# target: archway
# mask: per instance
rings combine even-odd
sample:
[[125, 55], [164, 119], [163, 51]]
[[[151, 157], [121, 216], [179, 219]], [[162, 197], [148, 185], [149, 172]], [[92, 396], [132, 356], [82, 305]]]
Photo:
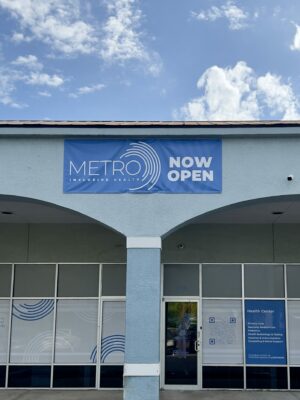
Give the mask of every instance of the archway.
[[[163, 299], [162, 304], [164, 341], [163, 366], [162, 378], [165, 388], [189, 386], [195, 389], [295, 389], [299, 384], [300, 359], [296, 357], [300, 349], [299, 331], [300, 307], [300, 197], [296, 195], [259, 199], [231, 205], [197, 217], [170, 233], [163, 241]], [[177, 336], [172, 335], [172, 324], [177, 317], [171, 309], [183, 304], [186, 308], [185, 314], [195, 321], [193, 331], [190, 327], [186, 335], [186, 357], [177, 357]], [[192, 302], [196, 311], [192, 315], [190, 310]], [[178, 371], [189, 371], [182, 377]], [[194, 366], [189, 362], [194, 358]]]
[[0, 196], [0, 241], [1, 251], [0, 262], [101, 262], [126, 262], [126, 249], [124, 236], [107, 226], [89, 217], [69, 209], [58, 206], [54, 204], [16, 196]]
[[122, 383], [125, 346], [125, 315], [126, 257], [125, 238], [120, 234], [86, 216], [56, 205], [31, 199], [12, 196], [0, 196], [0, 382], [0, 387], [15, 388], [94, 388], [121, 387]]
[[300, 249], [298, 252], [298, 245], [300, 238], [300, 195], [264, 198], [233, 204], [199, 216], [180, 225], [180, 227], [175, 228], [164, 237], [162, 259], [167, 262], [183, 261], [188, 262], [257, 262], [295, 262], [300, 261]]

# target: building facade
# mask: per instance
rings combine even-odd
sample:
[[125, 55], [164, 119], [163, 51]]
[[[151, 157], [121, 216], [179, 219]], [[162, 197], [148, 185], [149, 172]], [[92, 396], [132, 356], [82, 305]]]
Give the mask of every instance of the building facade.
[[124, 399], [159, 400], [159, 390], [206, 389], [269, 389], [288, 390], [300, 387], [300, 122], [207, 123], [35, 122], [1, 121], [0, 129], [0, 387], [5, 388], [85, 388], [89, 389], [124, 388]]

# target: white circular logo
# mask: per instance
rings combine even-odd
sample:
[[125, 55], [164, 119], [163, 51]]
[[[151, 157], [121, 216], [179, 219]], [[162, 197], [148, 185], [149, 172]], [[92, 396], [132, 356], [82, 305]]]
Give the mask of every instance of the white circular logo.
[[120, 158], [138, 158], [136, 159], [141, 160], [144, 166], [144, 171], [142, 177], [142, 184], [128, 190], [134, 191], [138, 190], [143, 189], [151, 190], [158, 180], [160, 176], [161, 172], [161, 163], [159, 157], [157, 153], [153, 148], [153, 147], [146, 143], [141, 141], [138, 142], [130, 143], [130, 147], [124, 152]]

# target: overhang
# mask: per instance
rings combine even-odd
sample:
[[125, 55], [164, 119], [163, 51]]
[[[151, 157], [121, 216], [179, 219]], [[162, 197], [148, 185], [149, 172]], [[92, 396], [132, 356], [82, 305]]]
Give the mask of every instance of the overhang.
[[275, 137], [279, 136], [290, 137], [296, 137], [300, 136], [300, 120], [294, 121], [184, 121], [59, 121], [37, 120], [33, 121], [27, 120], [2, 120], [0, 123], [0, 136], [9, 137], [76, 137], [81, 136], [100, 137], [111, 136], [120, 137], [124, 136], [153, 137], [185, 136], [196, 137]]

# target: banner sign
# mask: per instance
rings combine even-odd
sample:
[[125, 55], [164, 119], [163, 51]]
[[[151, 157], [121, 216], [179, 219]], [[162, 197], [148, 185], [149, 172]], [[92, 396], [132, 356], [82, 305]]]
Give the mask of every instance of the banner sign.
[[245, 300], [245, 318], [246, 340], [246, 364], [284, 365], [287, 363], [286, 350], [285, 306], [284, 300]]
[[222, 189], [222, 151], [220, 139], [209, 140], [199, 139], [200, 140], [138, 139], [77, 140], [65, 140], [64, 151], [64, 193], [71, 193], [197, 193], [219, 193]]

